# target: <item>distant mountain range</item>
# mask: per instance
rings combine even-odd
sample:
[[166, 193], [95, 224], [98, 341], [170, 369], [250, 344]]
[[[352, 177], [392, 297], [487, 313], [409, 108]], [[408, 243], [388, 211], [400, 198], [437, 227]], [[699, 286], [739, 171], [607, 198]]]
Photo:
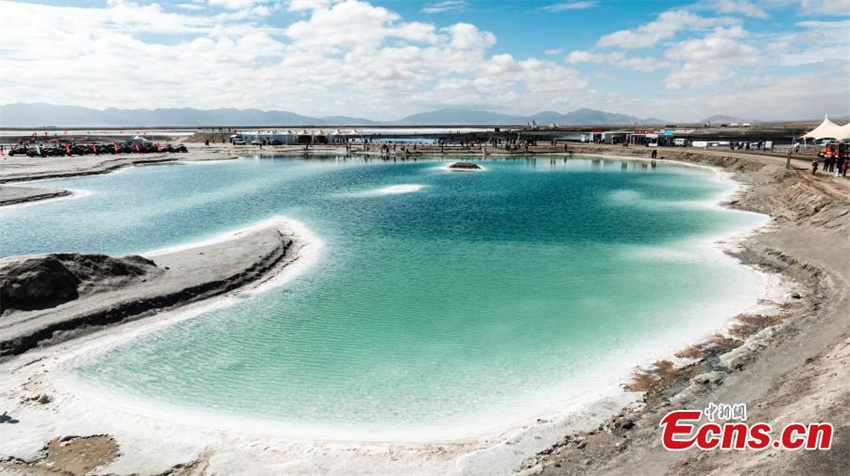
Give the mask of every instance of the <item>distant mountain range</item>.
[[535, 121], [540, 125], [559, 124], [563, 125], [616, 124], [665, 124], [664, 120], [653, 118], [644, 118], [583, 108], [563, 114], [553, 111], [545, 111], [529, 116], [509, 115], [489, 111], [466, 109], [443, 109], [411, 115], [394, 121], [375, 121], [363, 118], [343, 116], [311, 117], [285, 111], [264, 111], [256, 109], [240, 109], [228, 108], [209, 110], [202, 110], [191, 108], [126, 109], [111, 108], [100, 110], [76, 106], [66, 106], [41, 103], [15, 103], [0, 106], [0, 127], [193, 127], [216, 126], [281, 126], [382, 125], [520, 125]]

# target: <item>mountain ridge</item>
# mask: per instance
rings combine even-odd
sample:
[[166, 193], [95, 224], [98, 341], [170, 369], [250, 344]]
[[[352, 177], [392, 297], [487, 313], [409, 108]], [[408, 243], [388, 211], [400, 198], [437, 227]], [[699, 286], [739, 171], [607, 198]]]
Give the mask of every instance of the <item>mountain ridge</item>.
[[273, 110], [222, 108], [207, 110], [189, 108], [123, 109], [111, 107], [101, 110], [79, 106], [56, 105], [44, 103], [13, 103], [0, 106], [0, 127], [10, 128], [31, 127], [160, 127], [271, 126], [394, 125], [515, 125], [527, 124], [534, 121], [540, 125], [557, 124], [568, 125], [654, 123], [665, 122], [654, 118], [644, 119], [633, 116], [583, 108], [565, 113], [554, 111], [543, 111], [529, 116], [505, 114], [491, 111], [461, 108], [445, 108], [413, 114], [393, 121], [376, 121], [359, 117], [339, 116], [311, 117], [287, 111]]

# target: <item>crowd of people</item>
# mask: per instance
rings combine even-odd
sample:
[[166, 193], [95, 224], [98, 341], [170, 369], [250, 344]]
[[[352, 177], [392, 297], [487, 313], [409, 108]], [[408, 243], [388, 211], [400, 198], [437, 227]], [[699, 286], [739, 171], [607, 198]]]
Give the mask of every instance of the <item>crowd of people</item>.
[[[835, 175], [836, 176], [846, 177], [848, 168], [850, 168], [850, 160], [847, 160], [843, 157], [833, 158], [835, 157], [827, 157], [823, 159], [822, 172]], [[818, 160], [814, 159], [812, 162], [812, 175], [816, 175], [820, 164]]]

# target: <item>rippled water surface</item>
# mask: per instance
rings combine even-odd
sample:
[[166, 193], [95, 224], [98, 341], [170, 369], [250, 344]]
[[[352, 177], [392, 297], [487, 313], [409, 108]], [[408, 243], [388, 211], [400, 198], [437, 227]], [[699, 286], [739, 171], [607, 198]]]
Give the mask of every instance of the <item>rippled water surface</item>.
[[53, 181], [43, 185], [91, 191], [89, 196], [4, 210], [0, 246], [3, 256], [50, 251], [133, 253], [200, 240], [281, 214], [301, 221], [326, 243], [320, 261], [292, 283], [142, 336], [112, 349], [77, 373], [83, 380], [142, 399], [226, 415], [276, 420], [280, 426], [387, 436], [431, 432], [438, 434], [507, 424], [606, 389], [634, 365], [715, 329], [731, 312], [754, 303], [762, 284], [758, 275], [708, 246], [712, 237], [761, 223], [764, 217], [723, 209], [713, 204], [733, 187], [705, 169], [666, 164], [579, 158], [484, 162], [485, 172], [449, 172], [437, 161], [387, 163], [337, 159], [251, 158], [236, 161], [136, 168], [109, 175]]

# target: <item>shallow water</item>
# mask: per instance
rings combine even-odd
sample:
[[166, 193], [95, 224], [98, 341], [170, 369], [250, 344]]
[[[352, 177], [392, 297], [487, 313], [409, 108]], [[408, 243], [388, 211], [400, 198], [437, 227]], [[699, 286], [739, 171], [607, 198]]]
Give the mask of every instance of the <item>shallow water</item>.
[[227, 415], [275, 420], [283, 428], [388, 438], [421, 435], [460, 435], [521, 420], [610, 388], [634, 366], [716, 329], [732, 313], [754, 303], [762, 288], [761, 276], [709, 246], [711, 238], [763, 223], [763, 216], [720, 208], [715, 202], [735, 187], [708, 170], [671, 164], [585, 158], [486, 162], [484, 172], [451, 172], [439, 161], [391, 163], [336, 159], [250, 158], [227, 162], [134, 168], [110, 175], [43, 182], [44, 186], [88, 190], [90, 196], [8, 209], [3, 213], [0, 246], [3, 256], [52, 251], [135, 253], [195, 241], [281, 214], [302, 221], [326, 243], [319, 262], [294, 282], [122, 344], [76, 372], [82, 380], [140, 398]]

